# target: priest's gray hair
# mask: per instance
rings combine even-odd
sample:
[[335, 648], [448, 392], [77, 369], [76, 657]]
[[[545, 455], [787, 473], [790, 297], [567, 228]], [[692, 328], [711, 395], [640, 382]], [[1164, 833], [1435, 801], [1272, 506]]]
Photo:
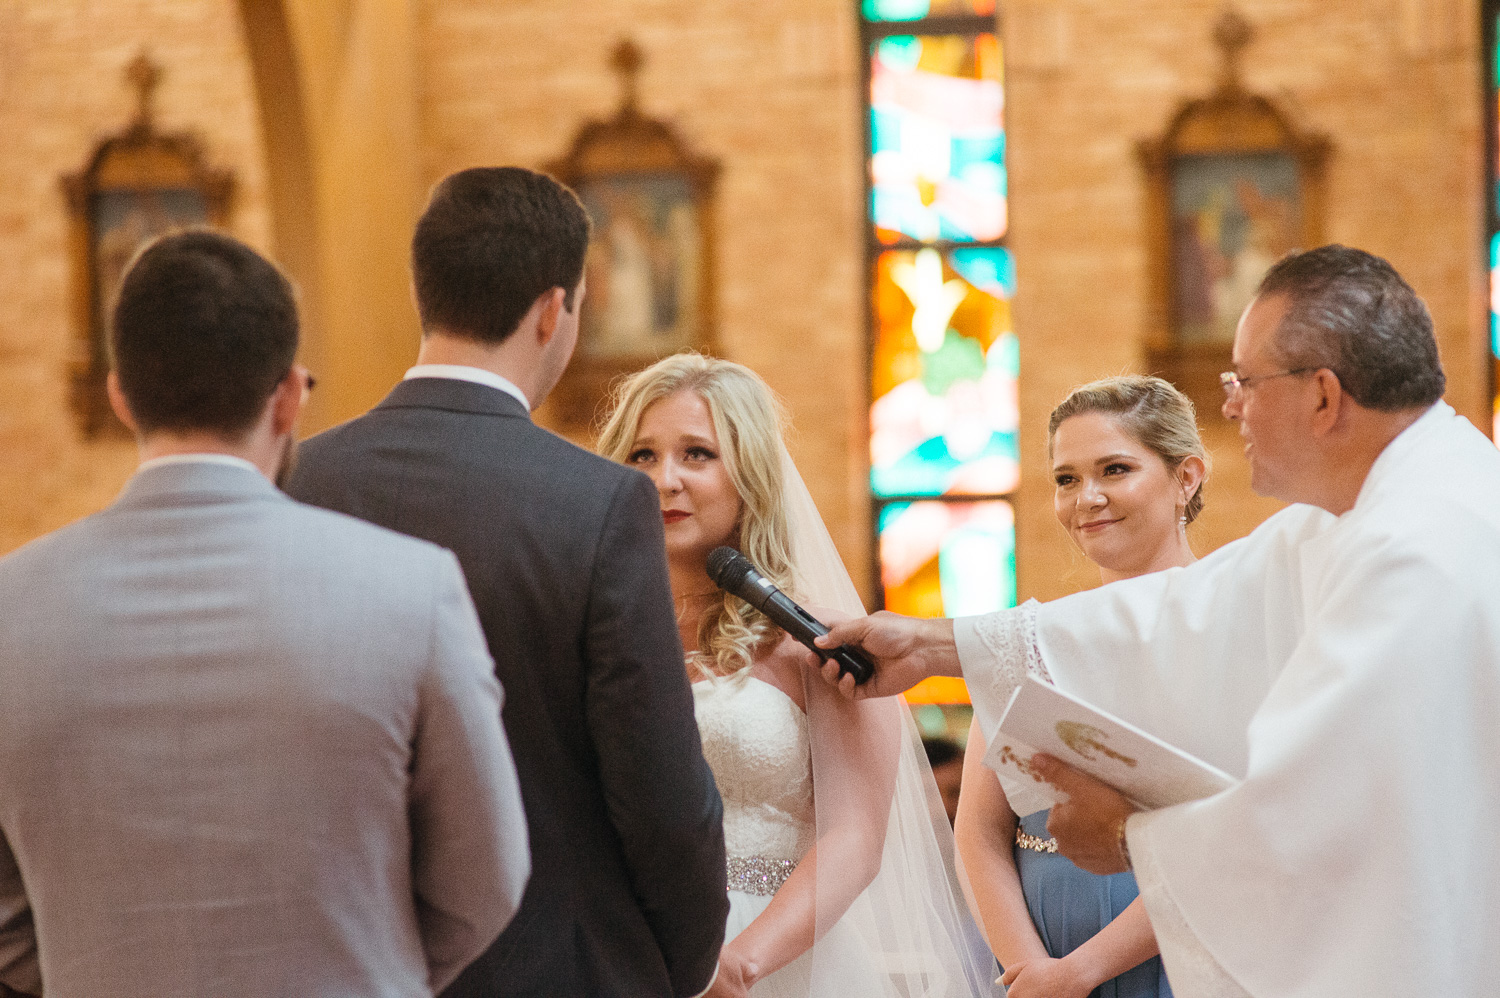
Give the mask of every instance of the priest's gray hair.
[[1189, 456], [1199, 457], [1205, 464], [1205, 476], [1182, 510], [1187, 523], [1194, 522], [1204, 507], [1203, 486], [1206, 482], [1210, 459], [1199, 435], [1194, 404], [1170, 382], [1155, 376], [1126, 375], [1103, 379], [1077, 387], [1051, 412], [1048, 428], [1048, 456], [1051, 460], [1056, 430], [1066, 419], [1086, 413], [1096, 412], [1114, 416], [1125, 431], [1154, 453], [1173, 471]]
[[1364, 408], [1391, 411], [1429, 405], [1441, 398], [1446, 385], [1428, 308], [1388, 261], [1363, 251], [1336, 244], [1285, 256], [1265, 274], [1257, 296], [1284, 295], [1289, 306], [1277, 332], [1276, 349], [1287, 368], [1327, 368], [1336, 374], [1343, 390]]

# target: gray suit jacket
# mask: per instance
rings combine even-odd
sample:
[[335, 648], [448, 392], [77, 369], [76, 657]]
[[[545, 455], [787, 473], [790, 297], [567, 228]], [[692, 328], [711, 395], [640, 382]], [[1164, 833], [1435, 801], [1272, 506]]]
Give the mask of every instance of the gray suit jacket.
[[144, 468], [113, 506], [0, 560], [0, 983], [49, 996], [420, 996], [445, 985], [502, 930], [517, 908], [529, 870], [526, 829], [490, 658], [456, 559], [439, 548], [336, 514], [296, 504], [248, 469], [196, 462]]

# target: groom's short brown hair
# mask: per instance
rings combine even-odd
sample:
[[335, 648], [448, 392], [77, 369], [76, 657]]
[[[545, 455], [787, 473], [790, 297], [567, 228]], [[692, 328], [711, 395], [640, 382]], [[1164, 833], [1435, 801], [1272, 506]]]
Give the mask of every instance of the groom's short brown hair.
[[424, 332], [436, 330], [489, 344], [499, 344], [513, 334], [538, 297], [557, 287], [564, 288], [566, 308], [574, 309], [592, 225], [575, 192], [544, 174], [517, 167], [471, 168], [451, 175], [438, 184], [417, 226], [412, 243], [412, 262], [416, 301]]

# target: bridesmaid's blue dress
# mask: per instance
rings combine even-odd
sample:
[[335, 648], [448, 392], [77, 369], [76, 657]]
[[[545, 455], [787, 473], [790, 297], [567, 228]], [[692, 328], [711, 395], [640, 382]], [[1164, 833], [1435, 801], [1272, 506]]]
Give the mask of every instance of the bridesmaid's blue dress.
[[[1059, 959], [1080, 946], [1121, 913], [1138, 895], [1137, 883], [1130, 872], [1104, 876], [1087, 873], [1059, 854], [1013, 847], [1024, 895], [1034, 924], [1049, 955]], [[1089, 998], [1172, 998], [1163, 965], [1158, 955], [1094, 989]], [[1024, 833], [1046, 839], [1047, 810], [1022, 818], [1019, 826]]]

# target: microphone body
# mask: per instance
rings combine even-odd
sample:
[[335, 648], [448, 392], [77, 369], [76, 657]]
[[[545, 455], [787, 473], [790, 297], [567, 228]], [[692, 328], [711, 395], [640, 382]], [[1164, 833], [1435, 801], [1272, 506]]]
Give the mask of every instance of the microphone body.
[[707, 560], [707, 568], [710, 579], [723, 590], [744, 600], [766, 615], [770, 620], [822, 658], [837, 661], [841, 675], [848, 674], [854, 677], [856, 684], [863, 684], [873, 676], [874, 666], [862, 652], [846, 645], [831, 649], [816, 647], [813, 639], [828, 633], [828, 628], [770, 582], [739, 552], [726, 545], [712, 551]]

